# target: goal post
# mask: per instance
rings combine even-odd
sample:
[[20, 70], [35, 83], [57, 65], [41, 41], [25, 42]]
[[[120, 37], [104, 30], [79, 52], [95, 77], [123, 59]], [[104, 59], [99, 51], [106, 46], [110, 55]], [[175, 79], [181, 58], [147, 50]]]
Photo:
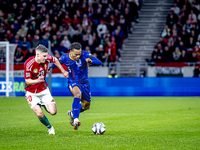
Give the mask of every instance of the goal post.
[[15, 96], [15, 92], [13, 91], [14, 77], [14, 56], [15, 50], [17, 46], [17, 44], [11, 44], [7, 41], [0, 41], [0, 96], [4, 96], [8, 97], [11, 96]]

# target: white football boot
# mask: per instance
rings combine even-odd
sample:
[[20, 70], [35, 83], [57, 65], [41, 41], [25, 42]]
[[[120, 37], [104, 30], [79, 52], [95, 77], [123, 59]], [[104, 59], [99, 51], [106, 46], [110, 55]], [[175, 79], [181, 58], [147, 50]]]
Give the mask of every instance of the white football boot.
[[69, 122], [73, 127], [74, 125], [74, 123], [73, 114], [71, 110], [67, 110], [69, 111], [67, 112], [69, 117], [69, 121], [71, 122]]
[[74, 130], [78, 130], [78, 129], [81, 124], [81, 123], [78, 118], [75, 118], [74, 121]]
[[50, 135], [54, 135], [55, 134], [55, 130], [54, 130], [53, 126], [49, 129], [48, 130], [48, 131]]

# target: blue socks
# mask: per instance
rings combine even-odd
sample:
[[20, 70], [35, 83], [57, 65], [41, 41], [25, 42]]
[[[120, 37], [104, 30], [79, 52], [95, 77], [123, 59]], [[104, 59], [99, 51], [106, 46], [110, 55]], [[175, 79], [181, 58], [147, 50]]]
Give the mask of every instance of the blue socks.
[[74, 98], [74, 99], [72, 106], [73, 116], [74, 120], [75, 118], [79, 118], [80, 108], [80, 103], [81, 99], [79, 98]]
[[42, 123], [49, 129], [52, 127], [46, 116], [45, 115], [41, 118], [38, 117], [41, 123]]

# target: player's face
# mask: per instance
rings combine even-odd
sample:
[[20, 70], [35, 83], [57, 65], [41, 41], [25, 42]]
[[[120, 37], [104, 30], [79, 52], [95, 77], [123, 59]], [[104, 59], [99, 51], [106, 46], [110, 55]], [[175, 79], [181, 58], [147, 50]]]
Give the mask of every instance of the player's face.
[[47, 58], [48, 53], [40, 52], [41, 51], [36, 51], [37, 61], [39, 63], [46, 63], [44, 62], [48, 59]]
[[77, 50], [78, 49], [74, 49], [74, 50], [69, 53], [71, 53], [71, 57], [75, 60], [78, 61], [80, 59], [81, 55], [81, 49]]

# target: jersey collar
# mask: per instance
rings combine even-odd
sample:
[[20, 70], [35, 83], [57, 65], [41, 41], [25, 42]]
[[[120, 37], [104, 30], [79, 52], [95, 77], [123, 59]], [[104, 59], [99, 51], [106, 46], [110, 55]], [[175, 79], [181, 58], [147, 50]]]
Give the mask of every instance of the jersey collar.
[[76, 60], [72, 58], [69, 52], [69, 57], [70, 59], [75, 61]]

